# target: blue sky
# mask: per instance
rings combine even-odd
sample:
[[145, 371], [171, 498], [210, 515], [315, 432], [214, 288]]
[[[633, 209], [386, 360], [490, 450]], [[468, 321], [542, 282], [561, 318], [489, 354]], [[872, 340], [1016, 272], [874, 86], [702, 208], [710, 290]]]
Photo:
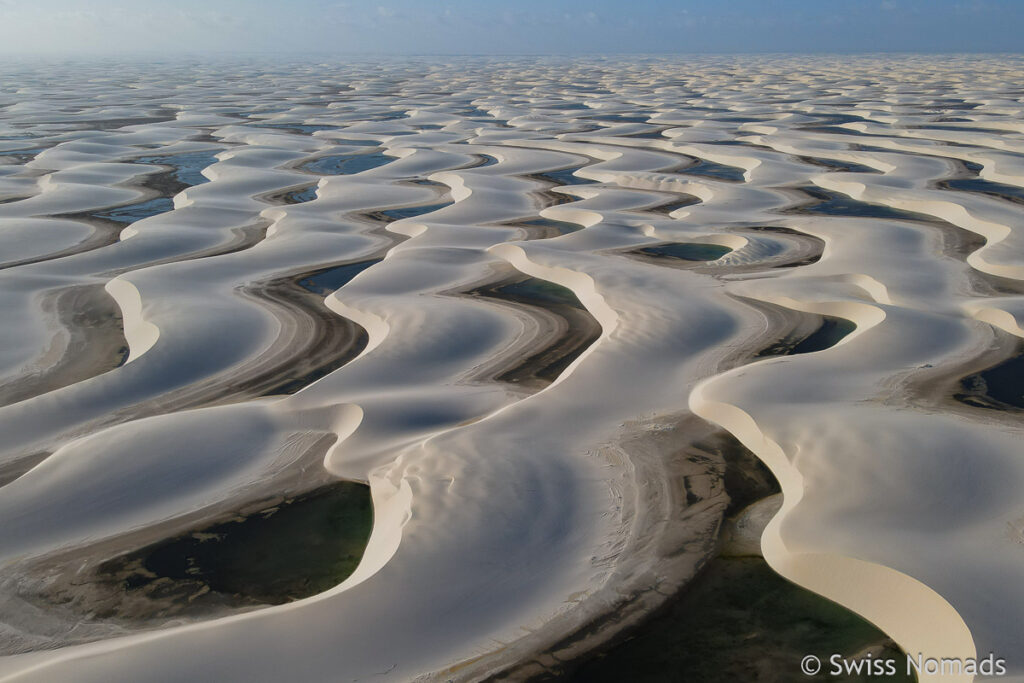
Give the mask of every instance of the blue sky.
[[313, 52], [353, 54], [501, 54], [821, 52], [921, 51], [926, 52], [1024, 52], [1024, 0], [589, 0], [286, 0], [0, 0], [0, 52], [21, 54], [27, 52]]

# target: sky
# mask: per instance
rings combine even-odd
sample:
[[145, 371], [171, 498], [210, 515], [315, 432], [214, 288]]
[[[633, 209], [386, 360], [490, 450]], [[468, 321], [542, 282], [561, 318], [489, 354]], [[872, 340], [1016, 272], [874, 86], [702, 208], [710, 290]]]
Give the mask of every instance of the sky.
[[0, 0], [0, 54], [65, 53], [222, 53], [425, 54], [523, 54], [919, 52], [1024, 52], [1024, 0], [369, 0]]

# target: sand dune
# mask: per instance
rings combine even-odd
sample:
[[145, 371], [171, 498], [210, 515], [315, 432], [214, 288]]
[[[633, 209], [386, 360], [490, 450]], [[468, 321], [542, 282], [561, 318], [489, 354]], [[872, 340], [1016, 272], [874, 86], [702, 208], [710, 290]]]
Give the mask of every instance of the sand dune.
[[[387, 63], [73, 66], [79, 92], [29, 64], [5, 66], [22, 90], [0, 92], [0, 514], [0, 650], [0, 680], [475, 680], [499, 674], [526, 679], [609, 641], [685, 585], [714, 551], [727, 500], [714, 464], [695, 455], [696, 444], [719, 428], [729, 432], [771, 467], [785, 499], [760, 539], [764, 556], [778, 573], [865, 616], [911, 653], [932, 657], [1003, 656], [1014, 680], [1024, 680], [1024, 512], [1019, 413], [954, 400], [959, 380], [990, 366], [1002, 334], [1024, 338], [1023, 127], [1017, 58], [819, 58], [428, 60]], [[331, 590], [292, 602], [133, 623], [96, 613], [93, 576], [104, 561], [284, 494], [299, 494], [340, 478], [369, 484], [374, 516], [369, 543], [355, 572]], [[838, 319], [849, 331], [811, 353], [757, 355], [787, 332]], [[550, 297], [589, 320], [594, 332], [558, 361], [568, 324]], [[539, 357], [550, 371], [518, 384], [508, 370]]]

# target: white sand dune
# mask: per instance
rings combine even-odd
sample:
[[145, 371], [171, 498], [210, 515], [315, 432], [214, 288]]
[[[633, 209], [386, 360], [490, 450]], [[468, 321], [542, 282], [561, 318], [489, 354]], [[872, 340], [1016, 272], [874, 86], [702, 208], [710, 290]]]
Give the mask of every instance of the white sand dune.
[[[1024, 681], [1024, 463], [1019, 456], [1020, 412], [955, 401], [959, 379], [1005, 359], [1024, 332], [1024, 208], [1024, 111], [1017, 58], [819, 58], [424, 60], [389, 63], [75, 66], [59, 77], [31, 63], [3, 67], [20, 89], [0, 91], [0, 537], [0, 681], [368, 680], [476, 680], [500, 673], [520, 680], [604, 643], [685, 585], [714, 550], [726, 499], [712, 468], [684, 454], [711, 430], [723, 427], [771, 467], [785, 498], [760, 540], [774, 570], [868, 618], [910, 653], [933, 657], [1002, 656], [1013, 680]], [[373, 533], [357, 571], [331, 590], [293, 603], [135, 628], [38, 607], [48, 579], [38, 569], [71, 558], [85, 567], [272, 495], [288, 478], [368, 482], [374, 507]], [[555, 340], [564, 321], [521, 305], [477, 295], [480, 287], [528, 276], [570, 289], [601, 330], [595, 341], [546, 383], [518, 386], [497, 377]], [[808, 314], [848, 320], [856, 329], [822, 351], [759, 359], [757, 353]], [[331, 340], [361, 329], [366, 337], [342, 366], [279, 392]], [[274, 299], [275, 287], [355, 263], [366, 269], [303, 299]], [[726, 247], [704, 261], [658, 258], [640, 250], [666, 244]], [[695, 481], [695, 502], [680, 488]]]

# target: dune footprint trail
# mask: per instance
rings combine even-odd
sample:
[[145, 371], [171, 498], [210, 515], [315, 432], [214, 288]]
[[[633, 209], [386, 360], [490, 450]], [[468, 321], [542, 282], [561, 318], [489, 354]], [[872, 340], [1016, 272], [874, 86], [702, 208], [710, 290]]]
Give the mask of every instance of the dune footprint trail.
[[418, 60], [374, 63], [71, 65], [58, 77], [41, 65], [7, 65], [0, 101], [0, 437], [0, 680], [515, 680], [548, 675], [627, 632], [691, 580], [715, 553], [729, 501], [719, 462], [701, 446], [727, 431], [767, 465], [782, 485], [783, 504], [760, 538], [763, 555], [776, 572], [870, 620], [909, 653], [941, 658], [996, 654], [1024, 681], [1024, 466], [1019, 457], [1021, 397], [1012, 382], [1024, 329], [1024, 92], [1013, 87], [1020, 59], [844, 58]]

